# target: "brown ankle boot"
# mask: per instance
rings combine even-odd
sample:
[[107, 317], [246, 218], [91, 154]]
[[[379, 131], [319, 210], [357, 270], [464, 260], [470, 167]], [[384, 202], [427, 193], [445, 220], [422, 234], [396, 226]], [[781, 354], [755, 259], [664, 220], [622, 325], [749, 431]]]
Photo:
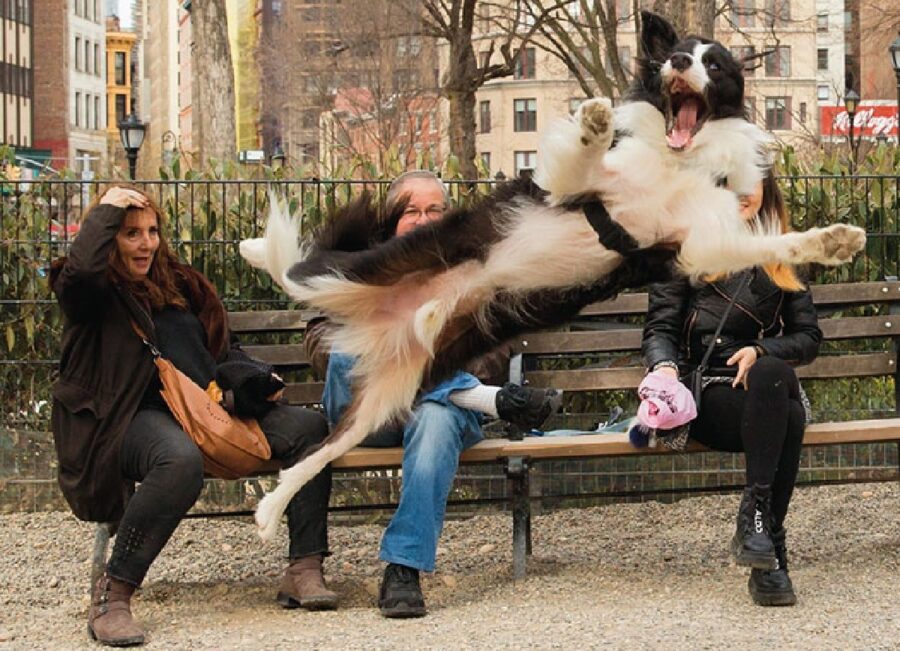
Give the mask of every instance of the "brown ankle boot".
[[322, 570], [323, 555], [320, 554], [293, 560], [285, 571], [277, 597], [277, 601], [283, 608], [295, 608], [300, 607], [310, 610], [334, 610], [337, 606], [337, 594], [327, 589], [325, 585]]
[[130, 584], [110, 577], [104, 574], [99, 580], [92, 593], [92, 603], [89, 614], [88, 631], [91, 638], [105, 645], [118, 647], [144, 644], [144, 632], [133, 618], [130, 609], [130, 599], [136, 588]]

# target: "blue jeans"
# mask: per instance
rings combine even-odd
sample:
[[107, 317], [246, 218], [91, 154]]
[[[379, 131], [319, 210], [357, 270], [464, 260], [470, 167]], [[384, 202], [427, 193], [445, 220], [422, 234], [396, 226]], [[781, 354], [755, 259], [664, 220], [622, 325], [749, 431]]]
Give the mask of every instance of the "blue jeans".
[[[447, 501], [458, 466], [459, 456], [463, 451], [483, 439], [479, 413], [460, 408], [449, 402], [449, 396], [453, 391], [472, 388], [481, 382], [469, 373], [458, 373], [419, 398], [412, 415], [401, 431], [386, 429], [372, 434], [363, 442], [363, 446], [382, 447], [403, 446], [402, 483], [399, 505], [384, 534], [379, 559], [429, 572], [434, 570], [437, 546], [444, 519]], [[332, 426], [337, 422], [351, 399], [350, 373], [355, 359], [344, 354], [332, 352], [329, 359], [323, 401], [327, 418]]]

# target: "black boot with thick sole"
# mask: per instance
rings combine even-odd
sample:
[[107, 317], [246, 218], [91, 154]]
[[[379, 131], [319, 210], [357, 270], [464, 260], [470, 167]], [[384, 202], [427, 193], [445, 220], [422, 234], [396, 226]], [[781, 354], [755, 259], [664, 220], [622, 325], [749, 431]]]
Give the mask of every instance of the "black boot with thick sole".
[[788, 571], [788, 564], [786, 552], [786, 533], [783, 528], [772, 533], [778, 567], [773, 570], [752, 569], [748, 584], [749, 591], [754, 602], [761, 606], [793, 606], [796, 602], [796, 595]]
[[777, 570], [777, 562], [774, 545], [771, 535], [771, 488], [767, 485], [755, 484], [751, 487], [745, 487], [738, 513], [736, 531], [732, 540], [732, 550], [737, 564], [765, 570]]

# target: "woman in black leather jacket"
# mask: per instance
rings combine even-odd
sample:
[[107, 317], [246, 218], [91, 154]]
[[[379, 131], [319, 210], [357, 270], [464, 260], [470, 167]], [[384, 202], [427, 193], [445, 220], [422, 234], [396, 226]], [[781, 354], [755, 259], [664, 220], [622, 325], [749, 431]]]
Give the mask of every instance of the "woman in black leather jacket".
[[[796, 479], [808, 407], [793, 366], [809, 363], [816, 357], [822, 337], [811, 296], [788, 267], [774, 265], [692, 285], [686, 278], [658, 284], [650, 288], [648, 316], [643, 334], [642, 355], [648, 369], [677, 377], [697, 366], [706, 351], [732, 297], [737, 296], [710, 356], [698, 418], [689, 424], [689, 436], [715, 450], [745, 452], [747, 480], [731, 545], [738, 564], [752, 566], [748, 589], [758, 605], [794, 605], [796, 598], [787, 571], [784, 520]], [[753, 195], [742, 199], [742, 211], [747, 219], [771, 220], [788, 230], [785, 206], [773, 176], [769, 175]]]

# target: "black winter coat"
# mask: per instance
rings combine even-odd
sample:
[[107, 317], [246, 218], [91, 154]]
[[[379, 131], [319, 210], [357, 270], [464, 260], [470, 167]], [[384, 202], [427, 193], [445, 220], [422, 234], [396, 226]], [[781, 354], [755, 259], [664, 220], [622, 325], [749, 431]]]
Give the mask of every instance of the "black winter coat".
[[[61, 489], [75, 515], [82, 520], [109, 522], [120, 520], [124, 510], [124, 497], [128, 483], [122, 476], [119, 453], [124, 433], [136, 414], [143, 396], [156, 372], [151, 354], [133, 329], [133, 319], [152, 341], [156, 334], [151, 314], [131, 293], [111, 282], [107, 273], [109, 256], [125, 214], [125, 209], [101, 204], [92, 209], [71, 247], [68, 257], [55, 262], [51, 272], [51, 287], [62, 309], [65, 321], [62, 339], [59, 379], [52, 388], [53, 401], [51, 423], [59, 465], [58, 476]], [[174, 263], [181, 277], [183, 292], [206, 330], [208, 347], [215, 358], [220, 359], [227, 348], [228, 334], [225, 309], [212, 286], [203, 276], [186, 265]]]
[[793, 365], [808, 364], [817, 356], [822, 337], [810, 291], [787, 292], [776, 286], [762, 270], [756, 269], [720, 280], [693, 286], [684, 278], [651, 286], [649, 292], [649, 307], [643, 335], [642, 354], [645, 367], [651, 368], [661, 361], [677, 361], [683, 372], [698, 365], [710, 343], [728, 303], [742, 284], [747, 273], [752, 276], [749, 288], [745, 286], [740, 292], [723, 327], [709, 362], [710, 370], [732, 375], [736, 367], [725, 367], [727, 359], [744, 346], [758, 345], [769, 355], [782, 359]]

